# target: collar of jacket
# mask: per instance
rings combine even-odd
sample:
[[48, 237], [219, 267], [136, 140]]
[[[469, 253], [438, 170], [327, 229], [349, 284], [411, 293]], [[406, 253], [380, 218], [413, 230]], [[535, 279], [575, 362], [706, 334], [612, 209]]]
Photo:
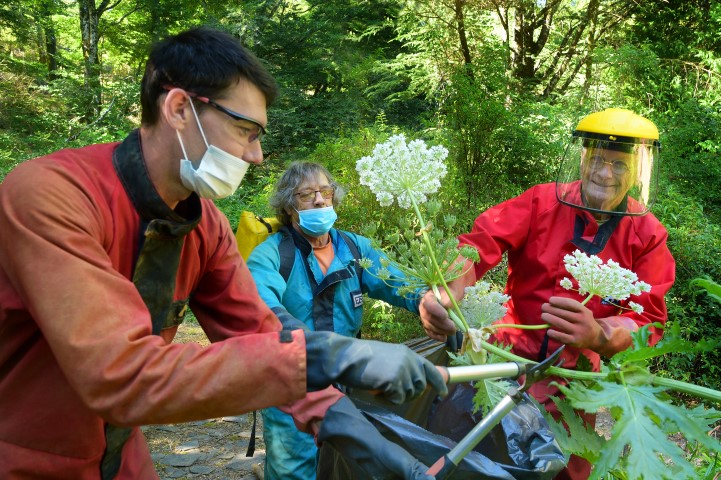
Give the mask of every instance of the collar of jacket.
[[[136, 129], [115, 149], [113, 156], [113, 165], [122, 184], [143, 222], [147, 224], [154, 220], [162, 220], [154, 223], [167, 235], [177, 237], [183, 236], [192, 230], [200, 221], [202, 210], [201, 203], [197, 194], [193, 193], [185, 200], [179, 203], [175, 210], [171, 209], [162, 199], [149, 178], [144, 159], [142, 154], [140, 132]], [[185, 212], [186, 217], [177, 212]]]

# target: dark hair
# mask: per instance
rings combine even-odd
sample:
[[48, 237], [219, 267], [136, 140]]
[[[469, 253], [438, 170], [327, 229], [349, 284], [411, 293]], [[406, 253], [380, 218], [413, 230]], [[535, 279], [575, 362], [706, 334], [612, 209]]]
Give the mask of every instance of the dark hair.
[[238, 39], [226, 33], [205, 27], [198, 27], [166, 38], [154, 44], [147, 61], [141, 87], [142, 125], [151, 125], [157, 122], [159, 113], [157, 101], [158, 97], [165, 92], [164, 86], [178, 87], [202, 96], [212, 98], [221, 98], [226, 90], [234, 85], [241, 79], [245, 79], [259, 88], [264, 95], [268, 106], [274, 101], [278, 94], [278, 88], [276, 82], [256, 57], [241, 45]]
[[286, 208], [296, 208], [295, 194], [298, 187], [305, 181], [314, 181], [321, 173], [327, 178], [330, 185], [336, 189], [333, 198], [333, 204], [334, 208], [338, 206], [342, 200], [345, 194], [344, 189], [336, 182], [334, 178], [325, 167], [317, 163], [311, 162], [297, 161], [290, 164], [275, 185], [274, 191], [269, 200], [269, 203], [279, 221], [282, 225], [291, 226], [292, 222], [292, 217], [286, 212]]

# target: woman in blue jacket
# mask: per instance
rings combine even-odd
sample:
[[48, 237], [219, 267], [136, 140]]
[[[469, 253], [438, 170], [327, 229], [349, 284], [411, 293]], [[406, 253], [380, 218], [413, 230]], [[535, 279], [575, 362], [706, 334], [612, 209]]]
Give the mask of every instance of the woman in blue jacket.
[[[382, 252], [372, 248], [370, 239], [348, 232], [344, 232], [333, 228], [337, 215], [335, 211], [345, 193], [323, 165], [310, 162], [293, 162], [276, 184], [270, 203], [283, 228], [253, 250], [247, 262], [261, 297], [281, 320], [286, 329], [302, 328], [314, 331], [325, 330], [352, 337], [359, 335], [362, 322], [363, 293], [418, 314], [418, 298], [405, 298], [371, 272], [364, 274], [357, 262], [360, 258], [370, 259], [374, 268], [379, 268]], [[312, 436], [297, 430], [291, 416], [275, 408], [262, 410], [266, 454], [265, 475], [266, 480], [285, 479], [315, 479], [318, 451]]]

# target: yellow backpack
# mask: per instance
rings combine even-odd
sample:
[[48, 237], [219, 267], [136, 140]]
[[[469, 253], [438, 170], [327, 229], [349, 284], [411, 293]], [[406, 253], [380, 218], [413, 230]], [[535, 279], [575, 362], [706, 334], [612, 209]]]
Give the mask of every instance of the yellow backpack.
[[242, 211], [240, 215], [236, 232], [236, 239], [239, 251], [243, 259], [247, 261], [248, 257], [254, 248], [265, 240], [271, 234], [278, 231], [281, 225], [279, 221], [274, 217], [265, 218], [250, 211]]

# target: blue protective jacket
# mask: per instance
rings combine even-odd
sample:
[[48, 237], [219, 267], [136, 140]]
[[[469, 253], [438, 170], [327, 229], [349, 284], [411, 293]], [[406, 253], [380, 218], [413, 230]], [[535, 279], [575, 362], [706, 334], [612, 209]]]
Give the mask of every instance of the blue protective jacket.
[[[371, 247], [370, 239], [345, 231], [346, 238], [355, 243], [359, 256], [372, 260], [372, 266], [359, 277], [358, 272], [353, 263], [355, 257], [337, 230], [331, 229], [330, 234], [335, 256], [327, 272], [323, 274], [309, 244], [302, 238], [295, 237], [303, 244], [297, 248], [294, 243], [295, 259], [286, 282], [280, 272], [281, 255], [279, 248], [285, 234], [277, 233], [269, 237], [252, 251], [248, 260], [248, 266], [257, 286], [260, 296], [288, 328], [300, 322], [310, 330], [331, 330], [339, 334], [352, 337], [357, 336], [362, 326], [362, 294], [417, 313], [420, 298], [409, 299], [399, 296], [396, 289], [378, 278], [376, 272], [381, 266], [380, 261], [382, 253]], [[313, 437], [297, 430], [291, 416], [274, 407], [262, 411], [264, 435], [266, 449], [265, 480], [311, 480], [315, 478], [317, 463], [317, 450]], [[400, 272], [390, 267], [392, 275], [400, 277]], [[307, 266], [303, 259], [304, 254], [307, 260]]]
[[[376, 274], [383, 254], [371, 247], [370, 239], [348, 232], [344, 232], [349, 239], [354, 242], [361, 256], [372, 261], [372, 267], [363, 274], [360, 282], [353, 266], [353, 254], [335, 229], [331, 229], [330, 233], [335, 255], [327, 273], [323, 274], [312, 251], [306, 256], [314, 281], [312, 282], [304, 264], [301, 250], [296, 247], [294, 264], [286, 283], [280, 272], [280, 259], [279, 246], [284, 234], [276, 233], [254, 249], [248, 260], [248, 265], [261, 297], [270, 308], [277, 312], [279, 308], [287, 311], [291, 316], [305, 324], [310, 330], [316, 330], [316, 325], [331, 325], [334, 332], [347, 336], [356, 336], [360, 330], [362, 322], [362, 293], [418, 314], [419, 298], [410, 299], [398, 296], [396, 289], [378, 278]], [[314, 299], [326, 288], [334, 288], [332, 308], [314, 307]], [[402, 275], [389, 267], [393, 275]], [[327, 331], [332, 328], [319, 328]]]

